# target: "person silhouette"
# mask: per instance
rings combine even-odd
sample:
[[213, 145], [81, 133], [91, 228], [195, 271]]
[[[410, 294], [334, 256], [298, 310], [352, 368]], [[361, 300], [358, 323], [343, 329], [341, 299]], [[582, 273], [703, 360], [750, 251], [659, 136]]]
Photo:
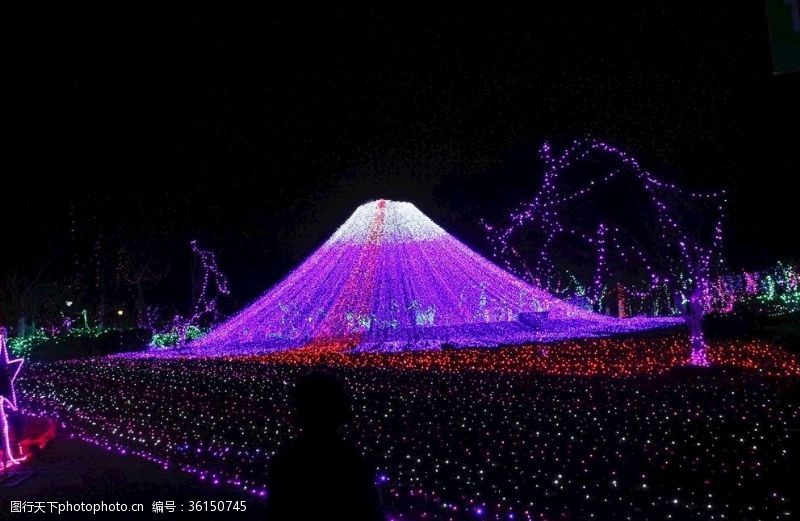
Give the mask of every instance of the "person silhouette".
[[269, 470], [267, 510], [269, 521], [316, 519], [346, 519], [351, 521], [384, 520], [377, 490], [374, 483], [374, 471], [355, 447], [344, 440], [340, 433], [342, 426], [353, 417], [349, 399], [340, 381], [333, 375], [322, 372], [313, 372], [300, 378], [296, 385], [294, 393], [295, 421], [302, 430], [294, 443], [280, 450], [273, 458]]

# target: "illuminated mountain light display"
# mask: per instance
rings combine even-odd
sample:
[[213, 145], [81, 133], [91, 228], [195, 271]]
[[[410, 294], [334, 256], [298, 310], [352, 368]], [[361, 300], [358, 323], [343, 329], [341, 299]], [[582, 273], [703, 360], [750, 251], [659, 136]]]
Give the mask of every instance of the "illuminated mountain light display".
[[[475, 519], [514, 520], [633, 518], [646, 511], [678, 519], [711, 519], [783, 516], [787, 512], [790, 432], [797, 423], [795, 395], [782, 396], [796, 385], [800, 369], [797, 356], [761, 339], [705, 342], [703, 364], [696, 364], [692, 336], [677, 330], [644, 335], [614, 335], [671, 326], [684, 321], [678, 317], [613, 318], [570, 305], [492, 264], [447, 233], [409, 203], [378, 200], [363, 205], [303, 264], [243, 311], [185, 347], [32, 365], [21, 382], [22, 413], [56, 419], [67, 434], [116, 453], [143, 458], [166, 468], [178, 468], [214, 485], [239, 488], [260, 504], [271, 496], [267, 477], [275, 454], [297, 434], [293, 420], [292, 383], [314, 369], [331, 372], [342, 378], [353, 401], [355, 417], [347, 429], [349, 440], [370, 460], [388, 519]], [[714, 366], [700, 369], [682, 367], [690, 364]]]
[[192, 345], [192, 353], [239, 353], [268, 351], [300, 347], [314, 347], [332, 350], [385, 351], [439, 347], [445, 344], [456, 346], [496, 346], [502, 344], [597, 336], [670, 326], [678, 323], [679, 319], [642, 317], [622, 320], [593, 313], [560, 301], [545, 291], [521, 280], [483, 258], [437, 225], [410, 203], [380, 200], [364, 204], [311, 256], [281, 282], [241, 312]]
[[797, 239], [797, 192], [787, 181], [799, 172], [800, 68], [778, 67], [778, 46], [800, 52], [800, 0], [757, 2], [628, 2], [613, 9], [601, 2], [527, 2], [458, 6], [354, 5], [280, 6], [265, 2], [203, 4], [189, 11], [164, 3], [38, 4], [10, 25], [13, 130], [2, 185], [4, 255], [0, 256], [0, 520], [38, 513], [61, 520], [368, 521], [774, 521], [800, 518], [800, 243]]

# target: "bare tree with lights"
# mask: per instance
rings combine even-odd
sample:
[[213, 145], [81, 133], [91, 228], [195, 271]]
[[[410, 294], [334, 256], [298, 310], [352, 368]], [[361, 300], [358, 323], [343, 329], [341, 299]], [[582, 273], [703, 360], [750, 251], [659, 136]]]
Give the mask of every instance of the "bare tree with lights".
[[[710, 279], [721, 266], [722, 228], [726, 202], [724, 190], [706, 193], [689, 191], [655, 177], [641, 166], [636, 158], [618, 148], [595, 139], [587, 138], [574, 141], [558, 154], [546, 143], [539, 149], [545, 168], [542, 184], [532, 199], [511, 212], [508, 225], [498, 227], [484, 223], [496, 255], [508, 269], [556, 293], [562, 290], [564, 277], [570, 277], [594, 306], [599, 307], [611, 288], [626, 282], [626, 293], [650, 304], [661, 302], [661, 306], [650, 305], [650, 314], [682, 314], [688, 327], [692, 345], [691, 364], [708, 365], [702, 326], [703, 315], [710, 309]], [[675, 302], [663, 305], [664, 295]], [[593, 261], [586, 260], [586, 252], [593, 253]]]

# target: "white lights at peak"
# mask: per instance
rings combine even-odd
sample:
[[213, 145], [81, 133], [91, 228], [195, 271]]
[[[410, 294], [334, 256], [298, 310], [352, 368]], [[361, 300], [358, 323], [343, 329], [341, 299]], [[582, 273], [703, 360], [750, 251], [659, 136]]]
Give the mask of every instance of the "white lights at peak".
[[360, 205], [347, 221], [332, 235], [327, 244], [345, 243], [356, 244], [394, 244], [421, 241], [430, 241], [446, 236], [446, 232], [418, 209], [412, 203], [384, 200], [377, 200]]

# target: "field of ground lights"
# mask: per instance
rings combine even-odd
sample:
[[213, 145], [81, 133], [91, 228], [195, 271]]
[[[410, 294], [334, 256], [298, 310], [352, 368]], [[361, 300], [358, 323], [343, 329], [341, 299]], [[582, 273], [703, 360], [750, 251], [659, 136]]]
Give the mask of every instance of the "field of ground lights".
[[296, 377], [318, 367], [339, 374], [352, 396], [356, 417], [346, 432], [376, 466], [376, 479], [389, 519], [771, 519], [791, 516], [790, 447], [797, 443], [799, 363], [794, 355], [761, 341], [710, 344], [711, 368], [684, 368], [690, 346], [681, 334], [641, 339], [593, 339], [487, 350], [466, 349], [380, 354], [343, 354], [311, 349], [252, 356], [217, 358], [158, 358], [121, 356], [50, 363], [28, 363], [19, 380], [20, 400], [24, 412], [59, 418], [67, 432], [113, 451], [178, 467], [210, 482], [246, 489], [257, 502], [269, 494], [264, 481], [272, 454], [292, 436], [289, 396]]

